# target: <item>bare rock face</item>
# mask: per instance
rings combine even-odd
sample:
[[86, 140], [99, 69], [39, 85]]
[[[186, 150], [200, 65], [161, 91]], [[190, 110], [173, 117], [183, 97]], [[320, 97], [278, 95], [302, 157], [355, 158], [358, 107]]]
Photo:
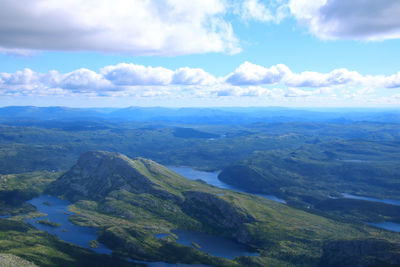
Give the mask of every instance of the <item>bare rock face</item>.
[[26, 267], [37, 267], [37, 265], [33, 263], [19, 257], [15, 255], [11, 254], [7, 254], [1, 253], [0, 256], [0, 266], [7, 267], [23, 266]]
[[48, 193], [58, 195], [62, 195], [72, 201], [83, 199], [89, 199], [98, 200], [105, 197], [109, 193], [115, 190], [126, 190], [135, 193], [142, 193], [155, 191], [153, 190], [154, 183], [132, 166], [131, 161], [128, 157], [118, 153], [99, 151], [90, 151], [81, 155], [76, 165], [74, 166], [49, 186]]

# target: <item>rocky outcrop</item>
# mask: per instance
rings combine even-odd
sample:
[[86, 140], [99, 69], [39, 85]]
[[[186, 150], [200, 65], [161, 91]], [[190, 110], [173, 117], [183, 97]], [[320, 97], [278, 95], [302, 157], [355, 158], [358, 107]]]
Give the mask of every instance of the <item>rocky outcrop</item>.
[[400, 266], [400, 245], [383, 240], [371, 239], [364, 240], [347, 240], [331, 242], [324, 245], [323, 250], [323, 254], [319, 266], [350, 266], [354, 267], [381, 266]]
[[243, 224], [253, 222], [256, 220], [252, 216], [244, 211], [239, 210], [239, 208], [234, 206], [221, 198], [215, 195], [203, 192], [195, 191], [184, 191], [185, 200], [182, 206], [184, 212], [202, 223], [205, 228], [209, 227], [214, 231], [218, 231], [220, 234], [225, 232], [225, 233], [229, 234], [233, 233], [234, 237], [240, 241], [245, 241], [248, 235], [247, 229]]
[[37, 267], [37, 265], [33, 263], [19, 257], [15, 255], [11, 254], [5, 254], [1, 253], [0, 256], [0, 266], [5, 267], [13, 267], [17, 266], [32, 267]]
[[58, 195], [62, 195], [72, 201], [76, 201], [82, 199], [100, 200], [107, 196], [110, 192], [117, 190], [125, 190], [134, 193], [155, 193], [164, 197], [168, 197], [168, 192], [157, 189], [156, 185], [147, 177], [141, 173], [138, 169], [133, 166], [132, 160], [122, 154], [110, 152], [98, 151], [90, 151], [81, 155], [76, 165], [47, 187], [47, 193]]

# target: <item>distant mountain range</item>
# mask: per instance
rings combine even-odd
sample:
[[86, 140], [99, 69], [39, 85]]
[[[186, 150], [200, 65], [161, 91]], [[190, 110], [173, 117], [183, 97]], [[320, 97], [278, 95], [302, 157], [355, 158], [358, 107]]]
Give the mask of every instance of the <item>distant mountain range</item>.
[[365, 121], [391, 123], [400, 123], [400, 109], [335, 108], [329, 109], [317, 109], [273, 107], [240, 107], [200, 108], [181, 108], [147, 107], [109, 108], [80, 108], [58, 107], [13, 106], [0, 108], [0, 121], [47, 120], [79, 120], [124, 121], [147, 121], [206, 124], [244, 124], [260, 122], [266, 122], [270, 123], [281, 122], [314, 122], [347, 123], [357, 121]]

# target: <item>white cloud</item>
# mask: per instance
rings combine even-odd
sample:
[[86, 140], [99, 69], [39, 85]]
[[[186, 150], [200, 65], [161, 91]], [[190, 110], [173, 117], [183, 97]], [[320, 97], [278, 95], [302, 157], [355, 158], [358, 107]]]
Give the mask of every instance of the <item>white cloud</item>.
[[288, 74], [284, 79], [285, 79], [284, 83], [289, 86], [302, 87], [324, 87], [340, 85], [352, 84], [356, 84], [361, 82], [362, 76], [358, 73], [354, 71], [350, 71], [344, 68], [342, 69], [336, 69], [329, 73], [322, 73], [307, 71], [299, 74], [295, 74], [289, 71]]
[[9, 73], [0, 73], [0, 80], [1, 80], [3, 84], [10, 85], [28, 85], [36, 82], [39, 78], [37, 74], [33, 71], [31, 69], [25, 68], [25, 69], [21, 71], [17, 71], [13, 74]]
[[400, 88], [400, 72], [397, 72], [399, 73], [390, 76], [386, 78], [385, 82], [384, 80], [385, 86], [385, 87], [390, 88]]
[[171, 83], [174, 73], [173, 71], [162, 67], [148, 67], [141, 65], [129, 64], [125, 63], [121, 63], [113, 66], [108, 66], [104, 67], [101, 71], [103, 76], [114, 84], [117, 85], [166, 85]]
[[275, 66], [268, 68], [245, 61], [242, 65], [241, 65], [232, 73], [227, 76], [226, 81], [233, 85], [251, 85], [270, 84], [274, 84], [280, 82], [287, 72], [290, 72], [289, 68], [283, 64], [279, 64]]
[[[26, 69], [12, 73], [0, 73], [0, 95], [5, 96], [69, 96], [108, 97], [123, 98], [127, 97], [148, 98], [177, 98], [181, 99], [194, 98], [200, 99], [229, 97], [263, 99], [282, 101], [295, 101], [299, 99], [306, 101], [337, 101], [337, 99], [347, 99], [351, 101], [359, 101], [370, 102], [380, 96], [389, 96], [398, 93], [395, 88], [400, 88], [400, 73], [387, 76], [363, 76], [357, 72], [344, 69], [336, 69], [328, 73], [323, 73], [308, 71], [297, 73], [292, 72], [286, 65], [280, 64], [268, 67], [261, 66], [249, 62], [245, 62], [230, 74], [224, 77], [215, 77], [203, 69], [186, 67], [173, 70], [167, 68], [138, 65], [131, 63], [121, 63], [116, 65], [106, 66], [98, 72], [87, 69], [78, 69], [68, 73], [60, 73], [55, 70], [45, 73], [39, 73], [30, 69]], [[380, 90], [385, 94], [379, 94]]]
[[307, 91], [296, 88], [289, 88], [285, 94], [285, 97], [306, 97], [311, 96], [315, 93], [314, 92], [310, 91]]
[[253, 20], [263, 22], [270, 22], [279, 23], [283, 19], [288, 16], [288, 8], [286, 4], [282, 4], [281, 1], [273, 0], [261, 2], [258, 0], [245, 0], [241, 2], [235, 2], [234, 9], [234, 13], [238, 14], [242, 19], [247, 20]]
[[54, 84], [58, 87], [71, 90], [83, 91], [88, 90], [110, 90], [114, 87], [110, 81], [105, 79], [102, 75], [90, 70], [86, 69], [80, 69], [73, 71], [64, 75], [61, 75], [61, 77], [56, 77], [59, 75], [54, 72], [50, 74], [54, 77], [52, 77], [56, 82], [58, 79], [58, 83]]
[[191, 68], [186, 67], [178, 69], [175, 73], [174, 73], [172, 81], [173, 84], [190, 85], [208, 85], [215, 84], [216, 82], [216, 78], [202, 69], [198, 68]]
[[400, 1], [396, 0], [353, 0], [349, 1], [339, 0], [290, 0], [289, 7], [292, 14], [300, 23], [308, 27], [313, 34], [322, 39], [340, 39], [367, 40], [371, 41], [400, 38], [400, 22], [399, 18], [400, 10]]
[[94, 51], [125, 53], [137, 55], [177, 55], [198, 53], [215, 52], [235, 53], [240, 51], [238, 41], [233, 33], [231, 24], [222, 18], [228, 9], [224, 0], [106, 0], [102, 1], [90, 0], [65, 0], [61, 1], [53, 0], [2, 0], [0, 12], [0, 52], [7, 53], [25, 53], [30, 50]]
[[387, 77], [381, 76], [363, 76], [357, 72], [344, 69], [336, 69], [328, 73], [322, 73], [310, 71], [307, 71], [299, 73], [293, 73], [286, 65], [282, 64], [275, 65], [268, 68], [248, 62], [245, 62], [225, 78], [227, 83], [234, 85], [248, 86], [251, 85], [263, 85], [282, 84], [291, 87], [327, 87], [345, 85], [361, 85], [377, 87], [394, 87], [400, 79], [400, 74]]

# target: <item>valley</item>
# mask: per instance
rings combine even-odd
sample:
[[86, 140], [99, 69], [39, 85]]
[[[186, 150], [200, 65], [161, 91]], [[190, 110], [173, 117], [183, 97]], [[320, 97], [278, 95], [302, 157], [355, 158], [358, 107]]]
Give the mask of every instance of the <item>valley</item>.
[[[400, 222], [399, 189], [399, 125], [394, 122], [375, 122], [367, 121], [345, 124], [326, 122], [266, 122], [235, 124], [209, 123], [205, 124], [157, 121], [122, 121], [93, 119], [82, 121], [74, 119], [30, 120], [3, 118], [0, 137], [0, 233], [0, 253], [12, 254], [40, 266], [85, 266], [84, 261], [102, 262], [95, 266], [112, 266], [117, 262], [123, 266], [334, 266], [340, 262], [352, 265], [396, 264], [400, 253], [400, 237], [395, 233]], [[33, 244], [39, 246], [37, 250], [29, 247]]]

